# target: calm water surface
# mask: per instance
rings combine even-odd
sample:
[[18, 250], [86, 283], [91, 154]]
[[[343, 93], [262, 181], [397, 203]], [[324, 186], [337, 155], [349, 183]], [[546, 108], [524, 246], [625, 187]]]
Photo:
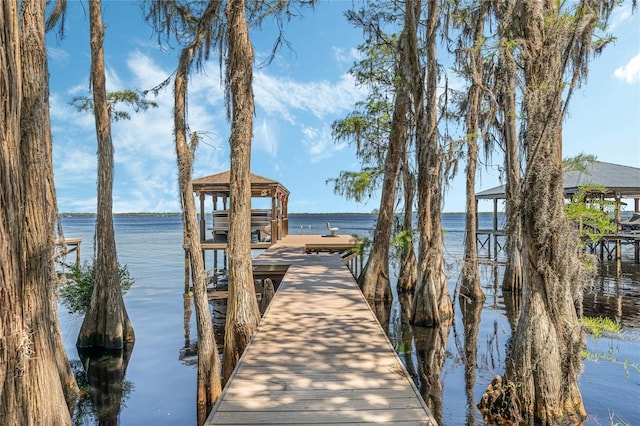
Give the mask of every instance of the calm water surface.
[[[119, 263], [127, 265], [136, 283], [125, 296], [125, 302], [136, 333], [136, 342], [126, 368], [121, 410], [114, 414], [122, 425], [195, 425], [195, 394], [196, 370], [193, 357], [183, 351], [187, 342], [195, 342], [195, 320], [191, 314], [185, 328], [184, 279], [184, 255], [182, 249], [182, 224], [180, 216], [117, 216], [115, 222]], [[494, 375], [502, 373], [505, 365], [505, 349], [519, 304], [510, 297], [503, 298], [499, 288], [501, 269], [488, 264], [480, 267], [487, 299], [483, 308], [474, 310], [455, 301], [455, 321], [447, 332], [401, 326], [402, 306], [398, 299], [389, 307], [376, 310], [402, 360], [436, 416], [446, 425], [482, 425], [483, 421], [475, 406]], [[591, 316], [608, 316], [624, 326], [621, 335], [587, 339], [590, 359], [586, 360], [580, 382], [584, 403], [589, 414], [588, 425], [630, 424], [640, 425], [640, 290], [640, 267], [631, 263], [632, 254], [625, 252], [625, 261], [619, 278], [614, 263], [605, 262], [594, 286], [584, 297], [584, 314]], [[340, 229], [340, 233], [370, 236], [376, 217], [369, 215], [290, 215], [290, 233], [325, 234], [327, 221]], [[446, 214], [443, 221], [451, 295], [455, 293], [459, 263], [463, 250], [464, 214]], [[82, 237], [82, 261], [92, 259], [95, 218], [91, 217], [64, 217], [65, 237]], [[59, 306], [65, 346], [77, 372], [84, 373], [74, 344], [82, 319]], [[76, 424], [97, 424], [94, 403], [86, 400], [79, 405]], [[444, 363], [430, 363], [429, 350], [444, 350]], [[480, 215], [480, 228], [491, 228], [491, 215]]]

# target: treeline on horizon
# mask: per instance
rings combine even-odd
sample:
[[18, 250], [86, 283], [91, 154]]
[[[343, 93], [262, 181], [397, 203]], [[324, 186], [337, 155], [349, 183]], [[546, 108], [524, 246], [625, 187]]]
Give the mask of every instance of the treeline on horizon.
[[[289, 217], [298, 216], [324, 216], [328, 215], [343, 216], [367, 216], [378, 215], [377, 211], [367, 213], [361, 212], [345, 212], [301, 213], [300, 212], [287, 214]], [[114, 216], [121, 217], [166, 217], [181, 216], [181, 212], [129, 212], [127, 213], [114, 213]], [[60, 216], [65, 217], [96, 217], [96, 213], [86, 212], [68, 212], [66, 213], [61, 213]], [[463, 214], [466, 212], [443, 212], [442, 215], [458, 215]], [[494, 212], [477, 212], [481, 215], [492, 215]], [[396, 214], [402, 214], [402, 212], [397, 212]], [[212, 214], [207, 213], [207, 217]]]

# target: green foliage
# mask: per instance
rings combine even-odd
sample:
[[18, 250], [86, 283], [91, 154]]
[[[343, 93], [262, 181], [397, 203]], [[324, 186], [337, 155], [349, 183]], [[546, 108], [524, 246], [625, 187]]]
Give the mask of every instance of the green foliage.
[[381, 171], [371, 168], [365, 168], [359, 172], [341, 171], [339, 178], [333, 178], [326, 181], [328, 183], [333, 182], [334, 186], [334, 194], [341, 195], [348, 199], [352, 199], [358, 202], [362, 202], [365, 198], [370, 197], [374, 189], [374, 184]]
[[[72, 313], [79, 313], [84, 314], [89, 306], [96, 278], [96, 272], [95, 265], [85, 262], [82, 266], [76, 265], [72, 267], [70, 274], [67, 274], [65, 283], [59, 288], [59, 297], [63, 305]], [[134, 280], [131, 276], [126, 265], [118, 265], [118, 272], [120, 285], [122, 293], [125, 294], [130, 288], [134, 284]]]
[[602, 336], [603, 332], [618, 334], [621, 332], [621, 326], [612, 320], [608, 318], [604, 317], [590, 317], [584, 316], [580, 318], [580, 323], [587, 327], [593, 336], [597, 338]]
[[410, 341], [408, 341], [402, 340], [397, 343], [395, 349], [397, 354], [404, 355], [411, 354], [412, 352], [412, 345]]
[[334, 193], [359, 202], [363, 201], [371, 195], [381, 181], [382, 171], [390, 134], [396, 87], [399, 81], [396, 69], [398, 34], [387, 33], [385, 29], [394, 28], [401, 16], [391, 3], [373, 1], [356, 10], [349, 10], [344, 14], [354, 26], [363, 30], [365, 42], [357, 47], [360, 55], [349, 71], [359, 85], [368, 89], [366, 98], [356, 103], [353, 111], [344, 118], [332, 122], [332, 138], [337, 142], [346, 141], [355, 145], [356, 155], [362, 166], [362, 170], [358, 172], [342, 171], [339, 177], [327, 180], [334, 183]]
[[363, 255], [367, 249], [371, 244], [372, 241], [368, 238], [357, 234], [353, 234], [351, 235], [358, 244], [359, 245], [351, 249], [352, 252], [361, 255]]
[[413, 238], [412, 234], [413, 234], [412, 230], [402, 230], [394, 235], [392, 239], [391, 244], [405, 251], [406, 251], [413, 247]]
[[[152, 107], [158, 107], [157, 102], [147, 100], [141, 92], [129, 90], [111, 92], [107, 93], [107, 104], [111, 118], [115, 121], [130, 119], [130, 115], [127, 111], [121, 110], [117, 110], [113, 107], [118, 104], [124, 104], [132, 109], [136, 112], [145, 111]], [[94, 105], [92, 97], [82, 96], [76, 96], [70, 101], [70, 105], [74, 106], [78, 112], [93, 112]]]
[[567, 157], [562, 160], [562, 166], [565, 171], [575, 171], [586, 172], [587, 165], [597, 160], [596, 156], [588, 154], [581, 153], [573, 157]]
[[[622, 329], [620, 325], [609, 318], [603, 317], [588, 317], [584, 316], [580, 318], [580, 323], [587, 328], [595, 339], [602, 337], [606, 333], [613, 335], [620, 335]], [[606, 361], [620, 366], [624, 369], [627, 379], [632, 371], [636, 371], [640, 374], [640, 365], [629, 360], [619, 360], [616, 356], [612, 345], [607, 352], [597, 353], [593, 353], [583, 350], [582, 355], [585, 359], [593, 362]]]
[[566, 207], [566, 215], [568, 219], [573, 221], [578, 224], [580, 238], [589, 241], [597, 241], [605, 235], [616, 232], [616, 225], [611, 219], [607, 212], [613, 207], [612, 203], [603, 199], [600, 195], [606, 191], [606, 188], [594, 185], [587, 185], [580, 187], [578, 192], [573, 196], [571, 201]]

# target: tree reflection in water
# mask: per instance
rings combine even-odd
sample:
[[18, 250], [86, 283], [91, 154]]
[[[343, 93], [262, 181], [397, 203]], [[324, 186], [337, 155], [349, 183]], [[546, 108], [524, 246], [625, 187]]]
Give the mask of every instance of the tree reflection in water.
[[133, 345], [127, 345], [124, 350], [114, 351], [78, 350], [79, 360], [71, 360], [71, 366], [80, 390], [80, 397], [73, 415], [73, 421], [75, 425], [96, 424], [103, 426], [118, 426], [118, 417], [121, 409], [134, 387], [132, 381], [124, 380], [128, 363], [132, 353]]
[[447, 322], [436, 328], [414, 327], [409, 324], [413, 298], [411, 294], [398, 294], [399, 303], [393, 311], [392, 316], [388, 304], [381, 302], [369, 302], [380, 323], [387, 333], [391, 342], [421, 394], [426, 404], [439, 424], [442, 424], [442, 385], [441, 374], [447, 354], [446, 346], [452, 322]]
[[[192, 296], [188, 293], [183, 293], [183, 317], [184, 339], [184, 345], [180, 348], [178, 358], [183, 365], [197, 367], [197, 363], [198, 347], [197, 340], [191, 341], [190, 323], [192, 315]], [[221, 360], [224, 346], [224, 328], [226, 316], [226, 309], [227, 301], [225, 297], [212, 297], [210, 294], [209, 301], [210, 309], [212, 317], [215, 338], [218, 345], [218, 349]]]
[[409, 323], [412, 316], [413, 298], [413, 294], [399, 294], [400, 308], [400, 315], [398, 327], [399, 332], [398, 335], [397, 340], [394, 344], [396, 351], [403, 360], [408, 373], [413, 378], [417, 377], [416, 371], [412, 357], [413, 355], [413, 330]]
[[380, 324], [385, 332], [388, 332], [389, 328], [390, 315], [391, 305], [391, 301], [378, 300], [374, 301], [369, 301], [369, 304]]
[[518, 292], [505, 291], [503, 294], [503, 299], [506, 316], [509, 322], [511, 329], [511, 334], [515, 331], [517, 326], [521, 311], [522, 303], [522, 294]]
[[467, 425], [472, 426], [476, 424], [476, 413], [481, 419], [481, 416], [475, 405], [473, 392], [476, 378], [478, 335], [479, 327], [483, 306], [483, 302], [477, 302], [460, 295], [459, 300], [464, 330], [464, 340], [465, 390], [467, 402]]
[[431, 411], [438, 424], [442, 424], [443, 408], [443, 402], [442, 397], [443, 385], [441, 377], [441, 373], [445, 362], [446, 354], [446, 346], [452, 322], [448, 321], [435, 328], [419, 327], [414, 327], [413, 330], [416, 348], [418, 379], [417, 384], [425, 402]]

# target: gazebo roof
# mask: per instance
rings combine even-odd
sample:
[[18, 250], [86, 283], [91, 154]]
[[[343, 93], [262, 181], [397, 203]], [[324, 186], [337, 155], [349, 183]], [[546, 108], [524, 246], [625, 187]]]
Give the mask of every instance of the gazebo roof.
[[[230, 191], [230, 171], [223, 172], [195, 179], [192, 182], [194, 192], [200, 193], [224, 195], [228, 195]], [[289, 192], [283, 185], [276, 181], [265, 177], [250, 173], [251, 187], [253, 197], [272, 197], [276, 194], [288, 196]]]
[[[607, 190], [606, 195], [612, 196], [617, 192], [623, 197], [627, 197], [631, 198], [640, 197], [640, 168], [597, 161], [593, 161], [586, 164], [585, 172], [573, 170], [564, 173], [564, 188], [565, 196], [569, 196], [577, 192], [580, 186], [593, 185], [604, 186]], [[505, 185], [496, 187], [479, 192], [475, 195], [477, 199], [505, 199]]]

